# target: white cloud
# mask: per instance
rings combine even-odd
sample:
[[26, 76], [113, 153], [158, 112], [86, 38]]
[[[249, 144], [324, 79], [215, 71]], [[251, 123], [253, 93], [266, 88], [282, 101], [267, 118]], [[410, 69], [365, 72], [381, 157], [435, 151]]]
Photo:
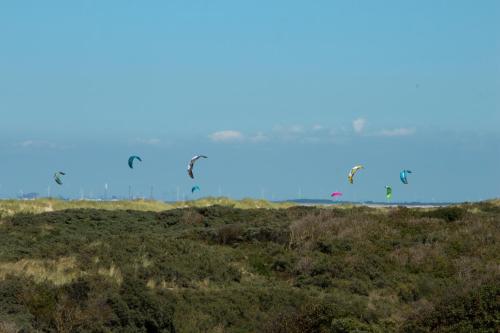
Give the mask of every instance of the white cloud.
[[221, 131], [218, 131], [211, 134], [209, 136], [210, 139], [215, 142], [229, 142], [240, 141], [244, 139], [244, 136], [241, 132], [233, 130], [225, 130]]
[[355, 133], [360, 134], [362, 133], [365, 127], [366, 123], [366, 119], [364, 118], [358, 118], [353, 121], [352, 126]]
[[352, 121], [352, 130], [347, 127], [333, 128], [317, 124], [312, 126], [294, 125], [276, 125], [269, 131], [260, 131], [252, 133], [245, 133], [234, 130], [226, 130], [214, 132], [208, 136], [213, 142], [243, 142], [255, 144], [265, 142], [297, 142], [314, 144], [315, 143], [336, 143], [349, 142], [353, 133], [365, 137], [371, 137], [375, 136], [384, 137], [399, 137], [412, 135], [416, 132], [416, 128], [407, 128], [403, 127], [399, 128], [379, 130], [371, 132], [367, 130], [367, 119], [360, 117]]
[[250, 143], [273, 142], [297, 142], [314, 144], [315, 143], [337, 143], [348, 142], [352, 138], [353, 134], [365, 137], [380, 136], [392, 137], [401, 136], [407, 136], [415, 133], [415, 128], [399, 128], [374, 131], [368, 131], [368, 120], [362, 116], [353, 120], [350, 127], [348, 123], [343, 126], [336, 128], [331, 127], [317, 123], [312, 125], [302, 125], [298, 124], [292, 125], [275, 125], [271, 130], [246, 133], [234, 130], [226, 130], [214, 132], [208, 136], [213, 142], [243, 142]]
[[403, 136], [407, 136], [415, 134], [416, 130], [415, 128], [398, 128], [396, 129], [386, 130], [382, 130], [379, 134], [382, 136], [390, 137]]
[[268, 141], [294, 142], [311, 143], [332, 142], [338, 139], [339, 136], [351, 135], [351, 130], [345, 133], [341, 133], [339, 130], [320, 124], [315, 124], [313, 125], [277, 125], [268, 133], [264, 133]]

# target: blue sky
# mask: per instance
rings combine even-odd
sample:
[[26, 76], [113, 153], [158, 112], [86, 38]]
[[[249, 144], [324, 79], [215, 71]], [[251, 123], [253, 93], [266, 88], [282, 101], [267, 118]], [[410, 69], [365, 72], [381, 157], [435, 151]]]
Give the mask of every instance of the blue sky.
[[[49, 184], [53, 195], [79, 196], [81, 191], [100, 195], [108, 182], [111, 194], [126, 195], [130, 184], [135, 194], [149, 195], [151, 185], [157, 198], [173, 200], [177, 191], [188, 193], [194, 183], [202, 187], [201, 195], [222, 195], [283, 199], [297, 197], [300, 188], [303, 197], [327, 198], [333, 190], [343, 191], [345, 200], [384, 200], [384, 185], [393, 184], [395, 200], [477, 200], [500, 196], [500, 39], [500, 3], [496, 1], [314, 1], [188, 1], [86, 1], [81, 3], [62, 1], [20, 1], [0, 3], [0, 151], [4, 157], [0, 182], [0, 197], [15, 196], [20, 191], [46, 193]], [[185, 168], [190, 156], [201, 153], [210, 156], [198, 165], [195, 183], [187, 177]], [[366, 165], [355, 185], [348, 185], [346, 175], [351, 166], [359, 163]], [[125, 163], [129, 154], [140, 154], [145, 161], [132, 172]], [[56, 187], [50, 176], [60, 168], [68, 173], [64, 187]], [[409, 185], [399, 184], [398, 173], [403, 168], [414, 169]]]

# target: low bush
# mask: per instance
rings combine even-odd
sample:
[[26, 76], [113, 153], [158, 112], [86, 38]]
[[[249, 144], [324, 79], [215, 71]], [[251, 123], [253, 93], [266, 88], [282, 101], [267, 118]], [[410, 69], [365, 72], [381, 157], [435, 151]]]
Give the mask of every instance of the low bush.
[[433, 308], [415, 314], [403, 325], [403, 332], [485, 332], [491, 333], [500, 331], [500, 280], [496, 280], [485, 284], [478, 288], [468, 291], [457, 290], [448, 288], [447, 293], [443, 299], [439, 300]]
[[421, 212], [420, 216], [425, 217], [434, 218], [438, 218], [448, 222], [453, 222], [464, 218], [467, 212], [467, 209], [463, 207], [454, 206], [450, 207], [442, 207], [425, 212]]

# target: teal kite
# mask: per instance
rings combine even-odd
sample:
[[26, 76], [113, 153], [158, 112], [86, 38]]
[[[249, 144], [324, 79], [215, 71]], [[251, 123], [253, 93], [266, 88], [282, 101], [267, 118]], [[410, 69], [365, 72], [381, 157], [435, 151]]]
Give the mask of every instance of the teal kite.
[[200, 191], [200, 187], [196, 185], [192, 187], [191, 192], [194, 193], [196, 191]]
[[134, 156], [130, 156], [128, 160], [128, 165], [132, 170], [133, 168], [134, 159], [135, 161], [136, 159], [141, 162], [142, 162], [142, 159], [138, 156], [132, 155]]
[[63, 185], [63, 183], [61, 177], [62, 176], [67, 175], [63, 172], [61, 171], [54, 173], [54, 178], [55, 182], [59, 185]]
[[412, 173], [412, 171], [408, 170], [402, 170], [400, 173], [400, 178], [403, 183], [404, 184], [408, 184], [407, 175]]

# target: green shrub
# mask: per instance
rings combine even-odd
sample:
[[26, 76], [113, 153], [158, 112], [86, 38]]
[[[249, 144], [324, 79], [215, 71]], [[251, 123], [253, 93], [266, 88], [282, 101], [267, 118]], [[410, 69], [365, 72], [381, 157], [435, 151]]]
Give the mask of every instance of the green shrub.
[[434, 218], [438, 218], [444, 220], [448, 222], [453, 222], [462, 219], [467, 214], [467, 209], [463, 207], [452, 206], [450, 207], [442, 207], [422, 213], [421, 216], [425, 217]]
[[382, 333], [383, 331], [379, 329], [373, 327], [354, 318], [341, 318], [337, 319], [333, 319], [331, 323], [330, 332], [333, 333], [373, 333], [378, 332]]
[[464, 292], [460, 290], [449, 288], [448, 293], [444, 298], [437, 303], [434, 309], [421, 313], [415, 314], [403, 327], [404, 332], [489, 332], [498, 332], [500, 328], [500, 281], [496, 280], [488, 283], [476, 289]]

